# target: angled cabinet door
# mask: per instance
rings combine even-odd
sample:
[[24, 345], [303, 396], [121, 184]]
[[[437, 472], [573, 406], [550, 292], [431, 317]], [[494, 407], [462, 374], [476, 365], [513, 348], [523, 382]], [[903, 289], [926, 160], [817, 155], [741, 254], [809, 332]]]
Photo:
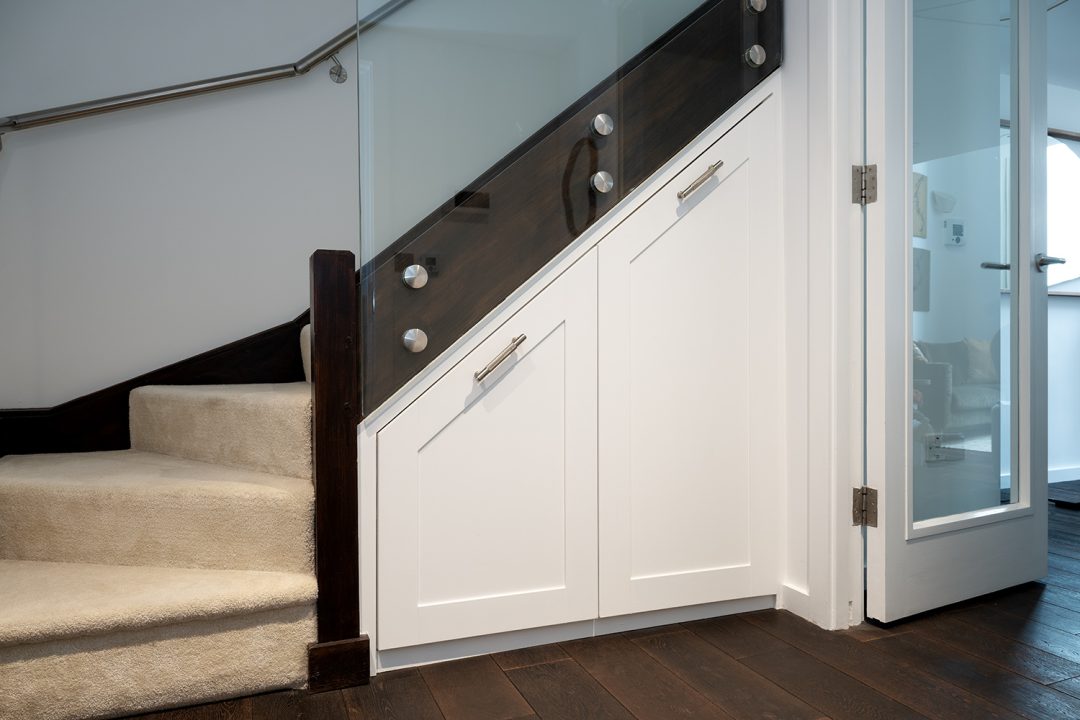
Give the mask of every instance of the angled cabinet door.
[[[378, 648], [387, 649], [594, 618], [597, 613], [596, 467], [597, 425], [596, 392], [596, 251], [592, 251], [564, 272], [378, 434]], [[481, 381], [475, 373], [493, 367]]]
[[778, 586], [777, 546], [783, 523], [772, 510], [783, 471], [783, 319], [778, 169], [776, 101], [766, 100], [599, 244], [599, 442], [600, 611], [607, 616], [777, 593]]

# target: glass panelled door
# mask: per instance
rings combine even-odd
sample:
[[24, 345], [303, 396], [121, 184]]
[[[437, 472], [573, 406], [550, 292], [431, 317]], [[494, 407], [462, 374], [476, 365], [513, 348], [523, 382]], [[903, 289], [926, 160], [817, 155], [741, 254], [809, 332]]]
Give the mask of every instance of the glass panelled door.
[[[893, 41], [893, 53], [867, 53], [867, 100], [908, 121], [887, 126], [868, 111], [867, 148], [888, 166], [881, 206], [867, 208], [867, 281], [886, 268], [895, 276], [885, 285], [867, 285], [867, 453], [869, 485], [880, 477], [881, 524], [867, 530], [867, 616], [885, 622], [1040, 577], [1046, 564], [1046, 395], [1045, 274], [1037, 259], [1045, 244], [1045, 3], [1011, 0], [914, 0], [887, 8], [867, 2], [867, 48], [890, 28], [905, 27], [905, 43]], [[898, 88], [889, 78], [905, 78]]]

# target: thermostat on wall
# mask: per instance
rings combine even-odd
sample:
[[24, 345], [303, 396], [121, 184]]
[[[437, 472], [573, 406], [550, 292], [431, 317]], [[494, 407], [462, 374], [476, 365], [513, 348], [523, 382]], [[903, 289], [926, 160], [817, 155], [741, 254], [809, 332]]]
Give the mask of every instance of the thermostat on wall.
[[945, 244], [951, 246], [962, 246], [966, 243], [964, 221], [961, 219], [947, 219], [945, 222]]

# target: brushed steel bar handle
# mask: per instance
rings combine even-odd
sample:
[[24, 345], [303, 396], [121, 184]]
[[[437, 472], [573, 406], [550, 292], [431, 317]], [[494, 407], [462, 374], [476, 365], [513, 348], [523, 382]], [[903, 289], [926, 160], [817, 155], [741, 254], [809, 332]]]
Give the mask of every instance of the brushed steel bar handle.
[[980, 268], [984, 269], [1001, 270], [1011, 270], [1011, 264], [994, 262], [983, 262], [980, 264]]
[[513, 339], [508, 346], [504, 349], [490, 362], [482, 369], [473, 374], [477, 382], [481, 382], [496, 369], [522, 345], [527, 338], [525, 334], [521, 334]]
[[680, 201], [684, 200], [707, 182], [710, 178], [714, 176], [723, 165], [722, 160], [708, 167], [704, 173], [686, 188], [678, 193], [677, 196]]
[[1053, 256], [1048, 256], [1042, 253], [1036, 254], [1036, 268], [1038, 272], [1045, 272], [1045, 268], [1050, 265], [1061, 264], [1065, 264], [1067, 259]]

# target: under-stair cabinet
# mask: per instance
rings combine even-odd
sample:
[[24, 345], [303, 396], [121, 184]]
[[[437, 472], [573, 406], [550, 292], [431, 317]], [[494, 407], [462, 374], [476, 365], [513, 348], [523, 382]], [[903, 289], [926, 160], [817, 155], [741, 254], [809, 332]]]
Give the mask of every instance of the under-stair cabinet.
[[639, 623], [652, 624], [647, 613], [756, 597], [770, 603], [780, 589], [779, 528], [771, 508], [783, 482], [784, 465], [776, 444], [783, 422], [783, 294], [775, 271], [782, 266], [777, 99], [762, 91], [728, 114], [533, 280], [473, 333], [361, 426], [362, 515], [376, 524], [362, 532], [378, 549], [364, 548], [365, 564], [365, 622], [379, 652], [525, 630], [645, 613]]

